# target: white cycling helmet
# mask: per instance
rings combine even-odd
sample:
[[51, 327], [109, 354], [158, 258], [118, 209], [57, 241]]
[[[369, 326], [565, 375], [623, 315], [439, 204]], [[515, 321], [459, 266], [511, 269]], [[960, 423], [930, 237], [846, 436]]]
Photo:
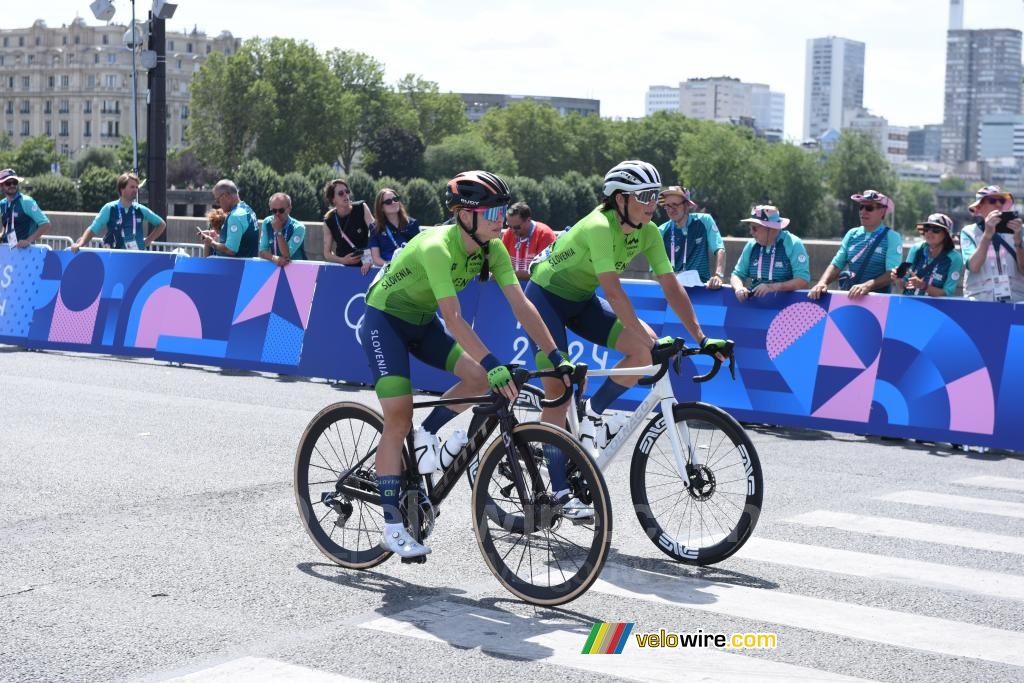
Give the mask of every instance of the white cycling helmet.
[[607, 172], [604, 178], [603, 192], [605, 196], [610, 196], [617, 190], [630, 193], [645, 190], [661, 190], [661, 178], [659, 172], [652, 164], [638, 160], [628, 160], [620, 163]]

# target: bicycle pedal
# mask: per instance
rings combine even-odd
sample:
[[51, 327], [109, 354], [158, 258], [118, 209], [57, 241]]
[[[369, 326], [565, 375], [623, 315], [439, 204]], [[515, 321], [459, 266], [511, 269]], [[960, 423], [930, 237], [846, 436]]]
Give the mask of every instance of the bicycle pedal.
[[427, 556], [423, 555], [423, 556], [412, 557], [408, 558], [401, 558], [401, 563], [406, 564], [424, 564], [427, 560]]

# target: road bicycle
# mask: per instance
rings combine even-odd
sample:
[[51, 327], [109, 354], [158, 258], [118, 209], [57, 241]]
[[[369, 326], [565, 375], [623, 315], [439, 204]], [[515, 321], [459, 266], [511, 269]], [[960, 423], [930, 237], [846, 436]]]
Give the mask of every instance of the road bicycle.
[[[595, 581], [607, 557], [612, 529], [612, 510], [604, 477], [580, 446], [565, 430], [547, 424], [518, 423], [507, 400], [495, 393], [485, 396], [431, 400], [415, 403], [417, 409], [443, 405], [474, 404], [467, 443], [440, 476], [418, 474], [411, 434], [403, 447], [403, 469], [400, 507], [408, 532], [419, 541], [427, 538], [433, 530], [439, 507], [469, 467], [473, 467], [472, 513], [476, 540], [490, 571], [507, 590], [528, 603], [547, 606], [563, 604], [580, 597]], [[393, 554], [379, 546], [384, 521], [375, 469], [375, 456], [384, 424], [380, 412], [355, 402], [340, 402], [324, 408], [308, 425], [297, 448], [294, 472], [294, 488], [302, 525], [321, 552], [338, 565], [353, 569], [369, 569], [385, 561]], [[591, 502], [596, 515], [580, 524], [565, 518], [536, 457], [546, 445], [563, 451], [576, 474], [576, 494]], [[570, 399], [573, 385], [584, 382], [586, 366], [579, 366], [560, 400], [538, 402], [540, 406], [557, 405]], [[520, 388], [532, 377], [560, 377], [553, 371], [534, 373], [514, 368], [513, 379]], [[498, 506], [515, 514], [498, 516], [492, 509]], [[404, 559], [403, 562], [425, 562], [426, 556]], [[497, 428], [500, 437], [487, 444], [488, 438]]]
[[[597, 442], [601, 447], [595, 464], [605, 472], [637, 429], [647, 421], [635, 442], [630, 469], [630, 491], [636, 515], [645, 533], [660, 550], [677, 561], [693, 565], [715, 564], [729, 557], [741, 548], [756, 527], [762, 506], [763, 484], [759, 455], [742, 426], [724, 410], [703, 402], [676, 402], [668, 372], [670, 364], [678, 375], [683, 357], [709, 354], [714, 360], [708, 373], [692, 377], [695, 382], [706, 382], [716, 375], [723, 364], [708, 351], [686, 347], [684, 340], [678, 338], [652, 351], [652, 364], [643, 368], [589, 369], [589, 377], [605, 376], [648, 375], [637, 383], [652, 388], [647, 396], [606, 443]], [[519, 421], [538, 420], [545, 392], [529, 383], [520, 392], [515, 409]], [[575, 410], [568, 410], [566, 430], [579, 440], [584, 404], [583, 395], [584, 381], [575, 384]], [[735, 375], [732, 340], [726, 343], [730, 374]], [[672, 415], [672, 429], [668, 428], [664, 415]], [[572, 482], [573, 469], [571, 462], [566, 468]]]

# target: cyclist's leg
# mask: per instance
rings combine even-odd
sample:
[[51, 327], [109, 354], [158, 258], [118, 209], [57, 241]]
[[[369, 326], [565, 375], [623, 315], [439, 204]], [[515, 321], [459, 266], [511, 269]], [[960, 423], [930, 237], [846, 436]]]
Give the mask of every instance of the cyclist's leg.
[[[525, 296], [535, 307], [552, 336], [557, 348], [566, 356], [568, 347], [566, 331], [566, 322], [572, 313], [565, 304], [573, 303], [554, 295], [532, 281], [527, 284], [524, 292]], [[571, 404], [567, 403], [553, 408], [542, 408], [540, 421], [561, 427], [565, 426], [567, 410]], [[565, 385], [559, 378], [543, 378], [542, 383], [546, 396], [549, 400], [561, 396]], [[539, 370], [552, 369], [551, 362], [531, 338], [531, 344], [536, 353], [535, 362]]]
[[403, 444], [410, 430], [413, 410], [409, 364], [409, 346], [417, 328], [372, 307], [367, 307], [361, 332], [361, 339], [375, 382], [375, 391], [381, 404], [384, 423], [376, 457], [376, 472], [385, 522], [382, 543], [384, 547], [404, 557], [413, 557], [429, 553], [430, 549], [411, 538], [403, 524], [400, 508], [402, 462], [401, 457]]
[[[458, 382], [443, 394], [442, 398], [450, 398], [476, 396], [487, 394], [489, 387], [486, 373], [481, 365], [465, 352], [462, 348], [444, 328], [440, 320], [436, 317], [425, 326], [422, 336], [409, 348], [412, 354], [428, 365], [454, 374], [459, 378]], [[448, 407], [454, 416], [465, 409], [467, 405], [456, 405]]]
[[[570, 328], [580, 336], [598, 345], [614, 349], [623, 354], [623, 358], [613, 367], [619, 368], [640, 367], [651, 363], [650, 351], [653, 332], [647, 324], [640, 321], [648, 335], [641, 335], [634, 331], [624, 328], [606, 300], [595, 295], [581, 313], [570, 322]], [[590, 398], [589, 406], [595, 414], [600, 414], [620, 396], [639, 380], [639, 376], [608, 377]]]

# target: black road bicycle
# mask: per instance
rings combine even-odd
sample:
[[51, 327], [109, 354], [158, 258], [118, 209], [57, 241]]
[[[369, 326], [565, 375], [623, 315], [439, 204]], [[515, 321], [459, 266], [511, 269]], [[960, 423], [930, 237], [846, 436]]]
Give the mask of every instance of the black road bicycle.
[[[607, 557], [612, 529], [611, 505], [603, 475], [568, 432], [544, 423], [518, 423], [505, 398], [493, 393], [487, 396], [430, 400], [416, 403], [415, 408], [474, 403], [468, 442], [436, 481], [432, 475], [419, 475], [410, 434], [403, 449], [403, 469], [400, 507], [407, 529], [417, 541], [430, 537], [439, 507], [465, 472], [475, 481], [472, 493], [473, 522], [477, 542], [488, 568], [506, 589], [528, 603], [547, 606], [563, 604], [578, 598], [594, 583]], [[342, 402], [325, 407], [308, 425], [297, 448], [294, 475], [295, 494], [303, 527], [323, 554], [338, 565], [353, 569], [369, 569], [387, 560], [392, 554], [379, 545], [384, 522], [375, 468], [375, 456], [383, 427], [382, 414], [360, 403]], [[566, 519], [551, 490], [541, 454], [545, 445], [562, 450], [575, 473], [573, 495], [593, 506], [595, 516], [582, 522]], [[520, 388], [532, 377], [558, 377], [553, 371], [534, 373], [515, 368], [512, 378]], [[573, 383], [582, 383], [587, 367], [578, 365]], [[558, 405], [571, 397], [572, 385], [559, 400], [541, 405]], [[402, 560], [417, 563], [426, 561], [425, 556]], [[486, 444], [495, 428], [501, 436]], [[496, 514], [496, 508], [514, 514]]]

